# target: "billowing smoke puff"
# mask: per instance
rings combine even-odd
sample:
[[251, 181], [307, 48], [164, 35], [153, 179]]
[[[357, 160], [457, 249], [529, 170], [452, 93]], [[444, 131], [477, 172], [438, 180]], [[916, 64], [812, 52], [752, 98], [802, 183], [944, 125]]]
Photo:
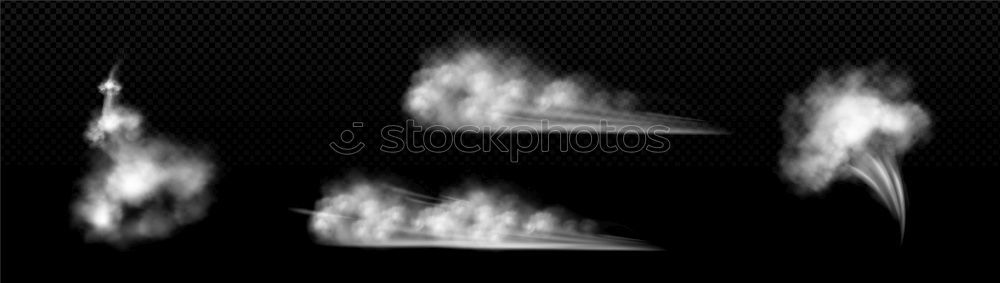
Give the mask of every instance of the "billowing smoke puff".
[[838, 78], [824, 76], [804, 95], [791, 97], [783, 121], [786, 132], [787, 142], [782, 154], [781, 162], [785, 177], [809, 191], [818, 191], [825, 188], [834, 180], [842, 176], [854, 176], [869, 184], [898, 217], [903, 218], [905, 213], [905, 198], [895, 159], [909, 148], [919, 136], [927, 130], [930, 122], [928, 115], [919, 105], [906, 100], [908, 86], [905, 81], [892, 77], [880, 77], [870, 70], [857, 70]]
[[195, 151], [160, 139], [146, 137], [142, 131], [142, 116], [134, 110], [114, 104], [122, 86], [116, 81], [113, 71], [110, 77], [99, 89], [105, 94], [105, 103], [100, 115], [91, 125], [85, 137], [92, 145], [106, 155], [105, 165], [96, 170], [84, 180], [84, 194], [76, 206], [77, 215], [88, 226], [90, 238], [122, 243], [136, 240], [161, 238], [168, 235], [178, 226], [201, 218], [209, 201], [205, 188], [212, 178], [213, 165]]
[[[601, 122], [618, 129], [630, 125], [646, 128], [653, 126], [667, 126], [670, 134], [712, 134], [720, 132], [699, 121], [685, 118], [630, 111], [635, 104], [635, 97], [629, 93], [610, 93], [595, 91], [571, 78], [555, 78], [534, 67], [524, 59], [502, 55], [500, 51], [486, 51], [482, 49], [470, 48], [458, 52], [433, 58], [413, 78], [413, 83], [404, 100], [404, 108], [412, 116], [425, 123], [441, 125], [455, 129], [466, 126], [486, 131], [502, 131], [517, 127], [542, 131], [575, 131], [595, 129], [603, 132]], [[541, 121], [545, 121], [549, 127], [540, 127]]]
[[321, 241], [337, 245], [377, 247], [433, 247], [511, 249], [650, 249], [637, 241], [622, 238], [596, 235], [597, 223], [589, 220], [580, 221], [564, 220], [556, 210], [549, 209], [537, 211], [522, 203], [514, 196], [501, 194], [480, 185], [467, 185], [460, 197], [448, 197], [438, 198], [414, 193], [385, 183], [363, 180], [346, 183], [339, 183], [329, 187], [329, 194], [317, 203], [316, 210], [305, 212], [312, 215], [311, 228]]

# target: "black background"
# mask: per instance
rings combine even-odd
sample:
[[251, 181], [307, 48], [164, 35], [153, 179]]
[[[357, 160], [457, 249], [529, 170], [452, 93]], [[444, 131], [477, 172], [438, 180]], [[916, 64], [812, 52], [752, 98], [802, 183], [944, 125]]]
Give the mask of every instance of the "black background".
[[[924, 256], [929, 252], [981, 252], [982, 222], [973, 220], [989, 209], [970, 203], [995, 186], [987, 176], [996, 173], [997, 71], [997, 3], [325, 3], [121, 3], [2, 3], [3, 257], [5, 276], [35, 265], [85, 269], [125, 263], [144, 268], [146, 262], [167, 263], [183, 257], [192, 265], [268, 263], [314, 267], [345, 262], [386, 262], [412, 264], [417, 256], [471, 256], [480, 259], [564, 258], [643, 263], [702, 255], [881, 253]], [[709, 120], [733, 132], [726, 136], [670, 136], [671, 150], [664, 154], [586, 153], [529, 153], [513, 164], [504, 153], [381, 153], [374, 149], [381, 126], [403, 124], [402, 97], [426, 54], [463, 40], [507, 47], [556, 75], [586, 74], [605, 90], [627, 90], [639, 96], [639, 109]], [[306, 228], [307, 217], [289, 212], [290, 207], [311, 208], [325, 184], [354, 173], [393, 178], [401, 185], [423, 191], [445, 189], [470, 179], [508, 184], [538, 203], [559, 205], [585, 217], [622, 225], [619, 233], [645, 239], [665, 250], [657, 253], [444, 251], [428, 249], [396, 251], [331, 248], [314, 244]], [[912, 80], [911, 98], [925, 106], [933, 116], [932, 136], [918, 144], [900, 163], [910, 199], [907, 234], [901, 245], [896, 221], [860, 183], [839, 181], [824, 195], [801, 198], [778, 175], [777, 155], [784, 141], [779, 120], [787, 96], [805, 90], [822, 71], [883, 64]], [[95, 88], [120, 61], [125, 103], [142, 111], [152, 131], [209, 150], [220, 169], [212, 188], [216, 201], [206, 219], [179, 231], [170, 240], [134, 246], [126, 251], [84, 241], [81, 230], [71, 224], [70, 208], [93, 155], [81, 135], [103, 99]], [[354, 156], [339, 155], [326, 146], [357, 120], [366, 124], [359, 134], [370, 148]]]

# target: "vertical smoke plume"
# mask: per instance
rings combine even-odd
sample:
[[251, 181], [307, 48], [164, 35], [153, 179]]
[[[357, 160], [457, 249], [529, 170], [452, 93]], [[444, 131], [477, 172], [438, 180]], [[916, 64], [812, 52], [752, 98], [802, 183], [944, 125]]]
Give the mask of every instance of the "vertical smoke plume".
[[823, 77], [805, 94], [791, 97], [783, 119], [787, 140], [781, 156], [781, 162], [785, 177], [808, 191], [819, 191], [825, 188], [835, 179], [846, 177], [856, 177], [870, 186], [884, 205], [890, 209], [901, 225], [901, 231], [905, 231], [906, 199], [896, 160], [929, 128], [930, 121], [927, 113], [918, 105], [907, 100], [908, 84], [899, 78], [879, 76], [871, 70], [856, 70], [839, 78]]
[[589, 220], [579, 221], [565, 219], [553, 209], [535, 210], [521, 202], [514, 196], [501, 194], [484, 186], [474, 185], [465, 186], [457, 196], [434, 197], [415, 193], [384, 183], [366, 180], [357, 180], [352, 182], [335, 184], [329, 187], [328, 195], [318, 202], [315, 211], [301, 210], [296, 211], [312, 215], [310, 228], [321, 242], [344, 246], [367, 247], [433, 247], [479, 249], [547, 249], [600, 250], [648, 250], [655, 249], [635, 240], [596, 234], [597, 223]]
[[[631, 111], [635, 100], [630, 93], [611, 94], [594, 90], [571, 78], [555, 78], [534, 67], [525, 60], [475, 48], [469, 48], [453, 54], [432, 58], [413, 78], [413, 84], [404, 98], [404, 109], [416, 119], [429, 124], [438, 124], [454, 129], [469, 125], [484, 131], [505, 131], [515, 127], [540, 131], [578, 131], [589, 130], [608, 131], [602, 124], [619, 129], [625, 126], [636, 126], [643, 128], [662, 126], [669, 128], [668, 134], [718, 134], [723, 133], [701, 121], [687, 118]], [[542, 121], [546, 122], [547, 127], [542, 127]]]
[[134, 110], [115, 104], [122, 88], [115, 76], [116, 68], [99, 88], [106, 98], [100, 114], [91, 124], [85, 136], [91, 145], [103, 153], [102, 165], [84, 179], [84, 194], [75, 206], [76, 215], [88, 226], [90, 238], [120, 243], [144, 239], [162, 238], [179, 226], [201, 218], [209, 201], [205, 189], [212, 176], [213, 166], [195, 151], [160, 139], [148, 137], [142, 132], [143, 117]]

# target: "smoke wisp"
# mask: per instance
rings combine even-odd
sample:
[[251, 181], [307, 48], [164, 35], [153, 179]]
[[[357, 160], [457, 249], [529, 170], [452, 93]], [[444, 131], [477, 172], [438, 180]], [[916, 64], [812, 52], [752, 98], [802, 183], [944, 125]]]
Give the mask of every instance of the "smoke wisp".
[[595, 221], [567, 219], [555, 209], [536, 210], [518, 200], [515, 196], [502, 194], [486, 186], [471, 184], [461, 188], [462, 193], [451, 196], [435, 197], [416, 193], [382, 182], [360, 179], [351, 182], [337, 183], [328, 187], [328, 195], [317, 202], [315, 210], [294, 210], [312, 215], [310, 228], [321, 242], [343, 246], [366, 247], [430, 247], [476, 249], [641, 250], [655, 249], [636, 240], [597, 234], [598, 225]]
[[85, 136], [91, 145], [102, 153], [101, 165], [83, 180], [83, 194], [75, 207], [76, 215], [87, 225], [90, 238], [119, 243], [125, 243], [135, 240], [164, 238], [179, 226], [201, 219], [209, 202], [206, 188], [212, 177], [213, 165], [196, 151], [158, 138], [150, 137], [142, 131], [143, 117], [133, 109], [116, 104], [116, 99], [120, 94], [122, 87], [115, 77], [115, 70], [99, 88], [106, 98], [100, 114], [91, 124]]
[[783, 121], [787, 139], [781, 157], [783, 172], [787, 178], [807, 191], [821, 191], [837, 178], [856, 177], [870, 186], [882, 202], [899, 220], [901, 228], [905, 229], [906, 199], [896, 160], [930, 127], [930, 117], [920, 105], [907, 100], [909, 87], [906, 81], [896, 77], [882, 76], [871, 70], [855, 70], [838, 78], [823, 76], [803, 95], [790, 97]]
[[595, 131], [605, 132], [629, 126], [634, 126], [647, 129], [653, 126], [664, 126], [668, 128], [667, 134], [719, 134], [723, 132], [699, 120], [630, 110], [635, 104], [634, 96], [628, 93], [613, 94], [594, 90], [572, 78], [556, 78], [534, 67], [524, 59], [504, 55], [499, 52], [473, 48], [468, 48], [459, 52], [433, 58], [413, 76], [413, 84], [404, 98], [404, 108], [411, 116], [424, 123], [442, 125], [453, 129], [472, 127], [485, 131], [507, 131], [513, 128], [560, 132]]

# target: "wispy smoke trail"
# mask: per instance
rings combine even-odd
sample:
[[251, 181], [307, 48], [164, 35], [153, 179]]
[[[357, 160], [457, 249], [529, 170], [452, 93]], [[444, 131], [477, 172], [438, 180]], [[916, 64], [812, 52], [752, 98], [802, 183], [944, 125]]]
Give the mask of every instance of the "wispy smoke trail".
[[597, 223], [589, 220], [579, 221], [562, 219], [560, 214], [552, 209], [537, 211], [520, 202], [514, 196], [501, 194], [480, 185], [467, 185], [463, 194], [453, 197], [433, 197], [415, 193], [384, 183], [361, 179], [351, 182], [332, 185], [327, 196], [318, 202], [315, 211], [294, 210], [312, 215], [311, 229], [322, 242], [338, 245], [364, 247], [433, 247], [479, 249], [562, 249], [585, 250], [650, 250], [654, 248], [632, 239], [595, 234]]
[[781, 163], [786, 177], [809, 191], [818, 191], [824, 189], [835, 179], [853, 175], [868, 184], [899, 220], [901, 228], [905, 230], [906, 198], [896, 161], [930, 125], [929, 115], [918, 105], [906, 100], [908, 86], [905, 81], [897, 78], [880, 76], [869, 70], [857, 70], [835, 79], [827, 76], [821, 77], [805, 95], [791, 97], [783, 121], [786, 132], [787, 142], [782, 154]]
[[122, 243], [134, 240], [161, 238], [167, 235], [178, 226], [201, 218], [209, 201], [205, 189], [212, 176], [213, 166], [195, 151], [160, 139], [147, 137], [142, 131], [143, 117], [134, 110], [116, 104], [115, 100], [120, 94], [122, 87], [116, 79], [114, 69], [107, 80], [100, 86], [100, 90], [105, 96], [104, 104], [99, 117], [92, 122], [86, 134], [87, 141], [105, 154], [104, 164], [84, 179], [84, 194], [75, 207], [77, 216], [86, 223], [92, 238]]
[[[482, 130], [497, 131], [510, 130], [515, 127], [540, 131], [578, 131], [594, 129], [602, 132], [602, 122], [617, 129], [630, 125], [648, 129], [653, 126], [665, 126], [669, 129], [668, 134], [719, 134], [723, 132], [698, 120], [650, 113], [636, 112], [628, 110], [634, 104], [633, 96], [627, 93], [611, 94], [595, 91], [570, 78], [554, 78], [533, 67], [525, 60], [478, 49], [471, 48], [446, 56], [440, 56], [429, 61], [425, 67], [414, 75], [414, 83], [405, 96], [405, 108], [413, 117], [426, 123], [443, 125], [454, 129], [464, 126], [473, 126]], [[547, 121], [548, 127], [541, 126], [541, 121]]]

